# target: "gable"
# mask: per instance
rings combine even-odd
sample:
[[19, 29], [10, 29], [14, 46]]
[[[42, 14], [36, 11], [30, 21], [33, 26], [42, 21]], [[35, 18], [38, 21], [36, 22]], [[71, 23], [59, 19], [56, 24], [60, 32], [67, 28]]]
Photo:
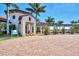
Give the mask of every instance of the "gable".
[[20, 24], [22, 19], [24, 21], [27, 22], [35, 23], [36, 21], [36, 20], [33, 16], [26, 14], [28, 15], [25, 15], [19, 16], [18, 21], [19, 19], [19, 22]]
[[30, 15], [26, 16], [24, 16], [23, 19], [25, 22], [29, 22], [33, 23], [37, 22], [35, 21], [37, 20]]

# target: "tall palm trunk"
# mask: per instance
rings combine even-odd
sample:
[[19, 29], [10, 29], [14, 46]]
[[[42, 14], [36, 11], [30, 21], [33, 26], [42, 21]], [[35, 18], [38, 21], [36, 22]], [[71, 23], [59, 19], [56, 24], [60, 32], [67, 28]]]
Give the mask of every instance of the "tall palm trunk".
[[39, 22], [38, 15], [36, 12], [35, 19], [36, 17], [36, 22], [38, 23]]
[[38, 22], [37, 17], [37, 13], [35, 17], [37, 22]]
[[7, 15], [7, 34], [9, 34], [9, 6], [7, 6], [7, 12], [8, 10]]

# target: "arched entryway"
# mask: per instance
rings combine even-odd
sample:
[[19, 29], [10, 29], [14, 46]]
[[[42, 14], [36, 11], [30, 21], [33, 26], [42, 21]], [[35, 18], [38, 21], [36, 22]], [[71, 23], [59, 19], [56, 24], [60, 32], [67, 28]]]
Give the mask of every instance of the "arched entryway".
[[30, 22], [26, 22], [25, 30], [26, 34], [28, 34], [32, 35], [34, 32], [34, 24]]
[[19, 19], [19, 32], [20, 32], [22, 36], [29, 35], [36, 34], [36, 23], [35, 19], [30, 16], [24, 15], [25, 16], [20, 16]]

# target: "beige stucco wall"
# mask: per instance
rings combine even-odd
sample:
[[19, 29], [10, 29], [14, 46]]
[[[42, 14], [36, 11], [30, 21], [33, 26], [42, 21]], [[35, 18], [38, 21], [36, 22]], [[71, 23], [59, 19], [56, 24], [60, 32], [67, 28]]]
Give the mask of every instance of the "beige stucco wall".
[[33, 23], [33, 26], [32, 24], [30, 30], [32, 33], [32, 25], [34, 28], [34, 34], [36, 34], [36, 18], [35, 20], [32, 16], [28, 15], [30, 16], [26, 16], [23, 17], [21, 23], [22, 21], [21, 26], [21, 33], [24, 37], [26, 35], [25, 30], [26, 28], [25, 27], [27, 22], [29, 22], [29, 17], [31, 18], [31, 23]]

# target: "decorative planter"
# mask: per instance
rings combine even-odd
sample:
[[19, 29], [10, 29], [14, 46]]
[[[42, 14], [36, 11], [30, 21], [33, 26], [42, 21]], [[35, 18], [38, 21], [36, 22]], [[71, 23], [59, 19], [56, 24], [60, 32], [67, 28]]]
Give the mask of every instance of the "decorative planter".
[[18, 34], [17, 30], [12, 30], [11, 33], [12, 36], [17, 36]]

